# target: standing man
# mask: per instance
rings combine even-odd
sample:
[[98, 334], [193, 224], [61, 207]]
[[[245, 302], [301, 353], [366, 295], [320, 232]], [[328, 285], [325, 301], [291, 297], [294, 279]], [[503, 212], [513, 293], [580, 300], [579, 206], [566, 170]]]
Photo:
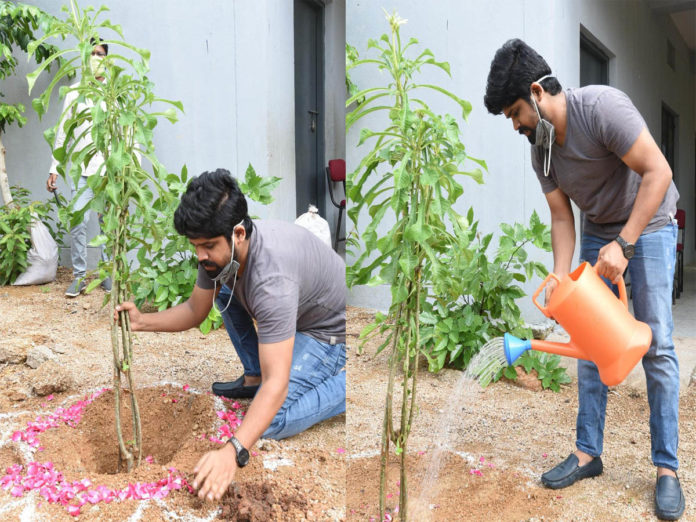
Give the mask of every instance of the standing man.
[[[596, 265], [598, 273], [615, 284], [627, 268], [630, 274], [635, 317], [651, 326], [652, 344], [643, 359], [650, 410], [651, 456], [657, 471], [655, 510], [658, 518], [677, 520], [684, 512], [685, 502], [677, 475], [679, 372], [672, 337], [671, 295], [675, 260], [677, 228], [674, 221], [678, 196], [669, 165], [649, 132], [641, 115], [623, 92], [602, 85], [563, 90], [545, 60], [522, 40], [507, 41], [496, 53], [491, 65], [484, 102], [490, 114], [503, 114], [512, 121], [514, 129], [527, 137], [532, 145], [532, 163], [550, 208], [554, 271], [560, 278], [569, 273], [575, 246], [575, 230], [571, 199], [584, 213], [580, 259]], [[567, 459], [542, 475], [542, 484], [553, 489], [566, 487], [581, 479], [599, 475], [604, 470], [601, 459], [607, 392], [593, 362], [578, 360], [578, 406], [576, 450]], [[556, 285], [550, 283], [546, 292], [547, 301]]]
[[133, 331], [182, 331], [199, 325], [207, 316], [216, 298], [233, 345], [244, 367], [244, 375], [234, 382], [213, 384], [213, 393], [230, 397], [254, 397], [239, 429], [223, 448], [203, 455], [195, 468], [194, 487], [199, 488], [198, 497], [217, 500], [222, 496], [239, 468], [245, 466], [249, 458], [249, 449], [260, 437], [280, 439], [292, 436], [323, 420], [345, 412], [345, 346], [345, 266], [343, 260], [328, 246], [306, 229], [294, 224], [275, 221], [252, 221], [248, 216], [246, 199], [228, 170], [219, 169], [214, 172], [205, 172], [191, 181], [175, 213], [174, 221], [177, 231], [188, 238], [195, 248], [199, 264], [198, 277], [192, 293], [187, 301], [162, 312], [141, 314], [131, 301], [116, 307], [117, 312], [128, 311]]
[[[87, 262], [87, 227], [91, 213], [87, 212], [83, 221], [71, 229], [71, 258], [73, 269], [73, 281], [64, 294], [68, 297], [77, 297], [84, 289], [86, 285], [84, 278], [86, 274]], [[104, 162], [103, 155], [98, 151], [91, 159], [86, 167], [82, 167], [81, 175], [76, 186], [70, 181], [74, 203], [74, 209], [79, 210], [85, 207], [94, 196], [92, 189], [87, 184], [87, 179], [92, 175], [96, 174]], [[94, 104], [90, 101], [76, 102], [79, 92], [75, 89], [80, 83], [71, 86], [70, 91], [66, 94], [61, 115], [65, 114], [71, 106], [74, 113], [79, 114], [83, 112], [89, 113]], [[100, 62], [108, 55], [108, 44], [100, 43], [93, 47], [90, 62], [90, 68], [96, 79], [100, 82], [104, 82], [103, 69]], [[74, 150], [78, 152], [92, 146], [91, 131], [91, 118], [85, 118], [75, 130], [73, 135], [81, 136]], [[53, 157], [47, 182], [47, 191], [54, 192], [57, 188], [56, 184], [59, 161]], [[69, 147], [66, 143], [66, 135], [62, 120], [57, 128], [54, 150], [63, 147]], [[111, 279], [107, 278], [100, 284], [107, 292], [111, 290]], [[104, 249], [100, 246], [100, 254], [103, 260], [108, 261]]]

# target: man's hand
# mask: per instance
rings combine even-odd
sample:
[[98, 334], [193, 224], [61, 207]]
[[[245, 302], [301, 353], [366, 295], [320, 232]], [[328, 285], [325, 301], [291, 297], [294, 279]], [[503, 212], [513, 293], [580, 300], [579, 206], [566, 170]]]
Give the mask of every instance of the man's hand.
[[557, 288], [558, 284], [557, 280], [553, 278], [551, 278], [546, 285], [545, 292], [545, 305], [548, 306], [550, 298], [552, 294], [555, 290]]
[[196, 475], [193, 484], [194, 489], [200, 488], [198, 492], [198, 497], [202, 499], [211, 500], [219, 500], [223, 495], [234, 478], [238, 467], [236, 460], [236, 452], [234, 448], [231, 444], [227, 443], [224, 447], [218, 450], [206, 453], [199, 461], [193, 470]]
[[124, 302], [115, 307], [114, 318], [114, 322], [118, 324], [119, 318], [119, 312], [126, 311], [129, 315], [130, 323], [132, 331], [137, 331], [142, 329], [144, 327], [144, 323], [142, 319], [142, 315], [133, 302]]
[[598, 274], [605, 277], [610, 280], [613, 284], [617, 284], [627, 267], [628, 261], [623, 254], [621, 246], [615, 241], [612, 241], [599, 250], [596, 268]]
[[54, 192], [57, 188], [56, 182], [58, 175], [54, 173], [50, 173], [46, 184], [47, 190], [50, 192]]

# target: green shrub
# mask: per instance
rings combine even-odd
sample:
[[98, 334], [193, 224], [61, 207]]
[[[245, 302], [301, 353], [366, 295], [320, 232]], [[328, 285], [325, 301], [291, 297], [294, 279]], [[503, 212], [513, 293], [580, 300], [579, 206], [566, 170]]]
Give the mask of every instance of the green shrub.
[[29, 191], [23, 188], [14, 186], [12, 190], [14, 200], [12, 204], [0, 207], [0, 285], [12, 284], [27, 268], [27, 253], [31, 247], [31, 240], [30, 231], [32, 220], [37, 219], [47, 225], [53, 236], [61, 244], [64, 231], [60, 223], [52, 224], [53, 220], [51, 213], [55, 205], [51, 199], [46, 202], [35, 201], [31, 202], [29, 198]]

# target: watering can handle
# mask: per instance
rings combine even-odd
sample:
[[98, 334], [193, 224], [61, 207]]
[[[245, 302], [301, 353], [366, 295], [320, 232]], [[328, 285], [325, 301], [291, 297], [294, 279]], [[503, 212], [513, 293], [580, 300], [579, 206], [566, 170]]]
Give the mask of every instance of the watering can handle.
[[[628, 310], [628, 305], [627, 292], [625, 282], [623, 275], [621, 275], [618, 283], [619, 297], [620, 300], [626, 307]], [[596, 272], [596, 263], [593, 267]]]
[[[538, 303], [537, 298], [541, 292], [550, 280], [551, 279], [555, 279], [560, 284], [560, 279], [555, 274], [550, 272], [542, 283], [538, 288], [534, 294], [532, 299], [534, 303], [541, 312], [548, 318], [552, 318], [546, 307], [543, 307]], [[624, 288], [624, 294], [625, 292], [625, 286]]]

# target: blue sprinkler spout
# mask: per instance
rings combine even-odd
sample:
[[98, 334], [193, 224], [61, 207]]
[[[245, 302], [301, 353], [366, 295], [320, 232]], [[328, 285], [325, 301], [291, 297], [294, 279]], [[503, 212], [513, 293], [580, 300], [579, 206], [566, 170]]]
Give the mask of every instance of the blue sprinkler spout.
[[504, 337], [504, 349], [506, 358], [509, 365], [511, 365], [526, 351], [532, 348], [530, 340], [522, 340], [505, 332]]

